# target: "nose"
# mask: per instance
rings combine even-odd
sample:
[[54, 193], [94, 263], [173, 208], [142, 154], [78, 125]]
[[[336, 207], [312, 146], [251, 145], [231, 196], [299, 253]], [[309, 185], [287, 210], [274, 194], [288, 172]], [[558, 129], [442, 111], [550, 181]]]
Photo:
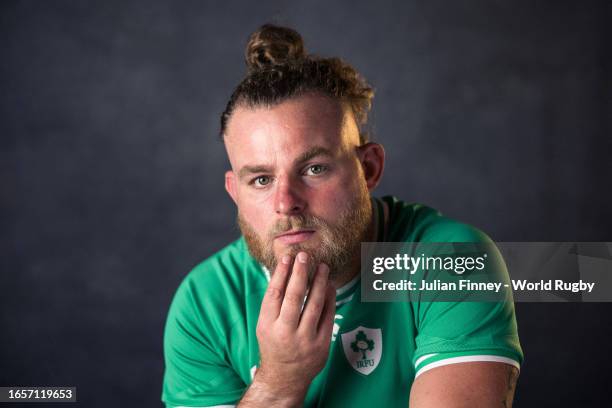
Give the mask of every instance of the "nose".
[[303, 196], [303, 192], [300, 189], [297, 182], [288, 178], [281, 181], [277, 184], [277, 189], [275, 193], [275, 210], [278, 215], [295, 215], [303, 212], [306, 207], [306, 201]]

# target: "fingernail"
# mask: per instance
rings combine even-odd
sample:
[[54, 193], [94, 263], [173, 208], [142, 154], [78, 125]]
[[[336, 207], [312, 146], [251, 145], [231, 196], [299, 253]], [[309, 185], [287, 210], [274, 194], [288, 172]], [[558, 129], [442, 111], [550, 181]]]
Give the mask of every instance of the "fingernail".
[[284, 255], [281, 260], [282, 263], [285, 264], [289, 264], [291, 261], [291, 256], [287, 255]]
[[302, 263], [306, 263], [307, 259], [307, 254], [303, 252], [300, 252], [297, 256], [298, 261]]

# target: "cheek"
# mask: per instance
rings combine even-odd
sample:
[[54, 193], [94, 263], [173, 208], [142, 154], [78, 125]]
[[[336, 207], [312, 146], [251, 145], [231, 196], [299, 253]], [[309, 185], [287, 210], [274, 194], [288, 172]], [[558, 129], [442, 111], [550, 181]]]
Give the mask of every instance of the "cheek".
[[268, 231], [269, 225], [269, 220], [273, 219], [269, 215], [268, 201], [259, 196], [248, 197], [248, 195], [240, 196], [240, 197], [237, 203], [238, 208], [242, 217], [260, 236], [263, 232]]
[[238, 205], [242, 208], [249, 208], [249, 211], [256, 212], [266, 211], [271, 205], [272, 200], [274, 196], [273, 193], [274, 189], [270, 188], [270, 189], [257, 190], [245, 184], [240, 184], [237, 188], [237, 197]]
[[331, 183], [326, 183], [316, 188], [314, 199], [310, 202], [312, 210], [325, 218], [329, 221], [336, 221], [337, 215], [345, 209], [348, 203], [352, 202], [357, 192], [358, 184], [353, 176], [339, 177]]

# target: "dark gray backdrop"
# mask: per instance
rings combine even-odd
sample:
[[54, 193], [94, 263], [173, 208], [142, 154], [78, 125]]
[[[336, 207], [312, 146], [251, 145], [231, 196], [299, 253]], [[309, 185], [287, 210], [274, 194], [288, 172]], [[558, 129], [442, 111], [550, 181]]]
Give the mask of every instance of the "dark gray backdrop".
[[[76, 385], [81, 406], [158, 406], [163, 369], [162, 332], [167, 309], [177, 285], [192, 266], [239, 235], [233, 224], [234, 206], [223, 190], [223, 173], [228, 166], [222, 144], [217, 139], [218, 117], [244, 70], [242, 55], [248, 33], [266, 21], [290, 24], [303, 34], [308, 50], [324, 55], [340, 55], [355, 65], [377, 89], [372, 124], [375, 139], [387, 147], [385, 179], [377, 192], [427, 204], [449, 215], [482, 228], [498, 241], [611, 241], [610, 142], [610, 2], [587, 1], [409, 1], [382, 3], [363, 1], [256, 2], [152, 1], [4, 1], [0, 5], [0, 170], [1, 180], [0, 256], [1, 268], [0, 385]], [[515, 402], [518, 407], [601, 406], [609, 399], [611, 304], [517, 304], [519, 330], [526, 357]]]

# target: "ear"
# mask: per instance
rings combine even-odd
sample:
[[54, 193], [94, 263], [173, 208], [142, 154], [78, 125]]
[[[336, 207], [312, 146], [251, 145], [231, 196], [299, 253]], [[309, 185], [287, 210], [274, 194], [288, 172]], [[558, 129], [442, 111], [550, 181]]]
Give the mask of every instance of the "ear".
[[236, 178], [235, 174], [231, 170], [227, 170], [225, 174], [225, 188], [227, 192], [235, 203], [237, 203]]
[[370, 192], [374, 190], [381, 180], [384, 168], [385, 154], [383, 146], [377, 143], [366, 143], [358, 148], [360, 153], [359, 155], [365, 178], [367, 187]]

